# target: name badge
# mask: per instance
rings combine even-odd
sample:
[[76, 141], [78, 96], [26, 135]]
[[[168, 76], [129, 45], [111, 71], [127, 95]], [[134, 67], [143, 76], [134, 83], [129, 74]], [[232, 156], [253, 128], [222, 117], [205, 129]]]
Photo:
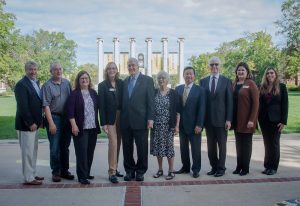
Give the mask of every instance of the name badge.
[[115, 92], [117, 90], [114, 88], [109, 88], [110, 93], [111, 92]]
[[243, 88], [249, 88], [249, 86], [247, 85], [243, 85]]

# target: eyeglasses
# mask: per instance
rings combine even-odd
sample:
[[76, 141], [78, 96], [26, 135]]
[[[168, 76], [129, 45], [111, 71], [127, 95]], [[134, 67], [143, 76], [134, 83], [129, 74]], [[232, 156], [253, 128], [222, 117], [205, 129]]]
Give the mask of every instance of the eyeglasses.
[[213, 63], [209, 65], [212, 67], [215, 66], [219, 66], [219, 64], [217, 63]]
[[87, 77], [83, 77], [79, 78], [79, 80], [89, 80], [89, 78]]
[[272, 72], [267, 72], [266, 75], [273, 74], [275, 73], [271, 71]]

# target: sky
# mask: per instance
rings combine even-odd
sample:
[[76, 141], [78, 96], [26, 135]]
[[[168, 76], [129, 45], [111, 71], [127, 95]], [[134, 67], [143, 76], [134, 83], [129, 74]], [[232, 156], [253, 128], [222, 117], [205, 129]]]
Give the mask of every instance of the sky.
[[197, 56], [201, 53], [212, 52], [224, 42], [232, 41], [243, 36], [245, 32], [253, 32], [264, 31], [272, 35], [274, 43], [279, 46], [283, 44], [281, 38], [276, 35], [277, 28], [274, 22], [280, 18], [281, 14], [280, 8], [283, 0], [62, 0], [6, 0], [5, 11], [10, 12], [16, 15], [16, 27], [21, 30], [21, 34], [32, 34], [33, 31], [41, 29], [56, 32], [64, 32], [66, 38], [74, 40], [78, 46], [76, 50], [77, 61], [78, 65], [89, 63], [97, 64], [97, 47], [96, 38], [99, 37], [104, 40], [104, 52], [113, 52], [113, 44], [112, 39], [117, 36], [120, 40], [120, 52], [129, 52], [129, 38], [132, 37], [136, 38], [136, 52], [146, 54], [146, 45], [145, 38], [152, 37], [152, 51], [162, 51], [162, 47], [161, 38], [168, 37], [168, 48], [169, 52], [178, 52], [178, 46], [177, 39], [181, 37], [185, 38], [184, 49], [185, 65], [189, 64], [188, 60], [192, 55]]

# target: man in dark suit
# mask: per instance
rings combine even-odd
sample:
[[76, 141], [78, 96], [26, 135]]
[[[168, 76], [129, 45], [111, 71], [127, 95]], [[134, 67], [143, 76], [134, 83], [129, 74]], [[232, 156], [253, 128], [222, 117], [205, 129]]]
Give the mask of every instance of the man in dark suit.
[[[144, 181], [144, 175], [148, 168], [148, 129], [153, 128], [154, 102], [154, 86], [153, 79], [140, 73], [137, 59], [133, 58], [129, 58], [128, 63], [128, 69], [130, 76], [124, 80], [122, 105], [121, 116], [121, 124], [123, 148], [124, 162], [124, 167], [126, 172], [125, 181], [130, 181], [134, 178], [138, 181]], [[137, 161], [136, 163], [133, 157], [133, 145], [135, 141], [137, 152]]]
[[181, 170], [174, 172], [178, 174], [185, 173], [190, 173], [190, 168], [189, 143], [191, 144], [191, 149], [193, 162], [192, 167], [193, 177], [195, 178], [199, 177], [199, 173], [201, 168], [201, 135], [202, 129], [204, 125], [205, 109], [205, 92], [203, 88], [195, 84], [194, 85], [195, 75], [195, 71], [193, 67], [186, 67], [183, 73], [185, 84], [180, 85], [175, 88], [181, 100], [181, 105], [182, 109], [180, 115], [180, 130], [179, 134], [180, 140], [180, 146], [182, 166]]
[[231, 126], [233, 107], [232, 86], [231, 81], [227, 78], [219, 74], [221, 60], [217, 57], [212, 57], [209, 62], [210, 71], [211, 75], [205, 78], [200, 81], [200, 85], [205, 89], [206, 93], [207, 102], [206, 107], [206, 111], [205, 126], [207, 138], [208, 155], [210, 163], [212, 169], [206, 174], [210, 175], [214, 175], [216, 177], [224, 176], [226, 168], [225, 167], [226, 153], [227, 133]]
[[37, 131], [39, 127], [42, 123], [42, 103], [40, 87], [36, 78], [37, 76], [37, 70], [38, 68], [36, 63], [32, 61], [28, 61], [25, 65], [25, 71], [26, 75], [19, 81], [17, 83], [15, 89], [15, 96], [17, 104], [16, 118], [15, 123], [15, 128], [17, 132], [20, 145], [22, 158], [22, 170], [24, 178], [24, 184], [35, 185], [41, 185], [44, 178], [36, 176], [36, 165], [38, 145]]

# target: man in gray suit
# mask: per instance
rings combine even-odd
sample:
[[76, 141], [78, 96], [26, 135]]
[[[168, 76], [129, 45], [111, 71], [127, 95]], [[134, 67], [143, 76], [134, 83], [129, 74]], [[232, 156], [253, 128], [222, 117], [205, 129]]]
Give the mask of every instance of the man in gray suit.
[[206, 93], [207, 100], [205, 124], [207, 139], [208, 155], [211, 167], [213, 168], [206, 175], [213, 175], [216, 177], [224, 176], [226, 168], [225, 167], [226, 153], [227, 133], [231, 126], [233, 107], [232, 86], [231, 81], [227, 78], [219, 74], [220, 66], [221, 62], [218, 57], [212, 57], [209, 62], [209, 67], [211, 72], [210, 76], [200, 80], [200, 85], [205, 89]]
[[[154, 84], [152, 78], [142, 74], [139, 70], [138, 61], [134, 58], [129, 58], [128, 63], [128, 69], [130, 76], [124, 80], [123, 93], [121, 116], [121, 127], [123, 147], [124, 167], [126, 172], [125, 181], [130, 181], [135, 178], [138, 181], [144, 181], [144, 175], [148, 168], [148, 129], [153, 128], [154, 104]], [[137, 161], [136, 163], [133, 157], [133, 145], [135, 141], [137, 152]]]

